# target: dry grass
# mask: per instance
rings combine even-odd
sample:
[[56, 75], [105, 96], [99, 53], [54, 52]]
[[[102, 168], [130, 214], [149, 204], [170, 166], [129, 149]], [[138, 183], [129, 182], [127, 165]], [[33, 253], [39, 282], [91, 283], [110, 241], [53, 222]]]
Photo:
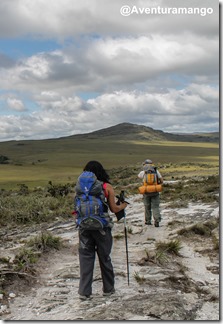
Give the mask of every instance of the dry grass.
[[125, 171], [126, 166], [131, 166], [133, 172], [131, 175], [137, 174], [140, 169], [142, 161], [148, 158], [148, 154], [153, 151], [152, 158], [161, 169], [166, 178], [187, 176], [193, 174], [201, 175], [204, 174], [217, 174], [219, 157], [218, 144], [214, 143], [179, 142], [161, 141], [151, 142], [147, 140], [143, 141], [122, 140], [118, 137], [109, 136], [105, 138], [107, 139], [94, 137], [79, 138], [79, 137], [39, 141], [20, 141], [4, 142], [0, 143], [0, 148], [1, 154], [9, 158], [10, 164], [1, 164], [0, 175], [0, 179], [1, 188], [9, 189], [16, 188], [17, 183], [25, 183], [31, 188], [38, 186], [45, 186], [50, 181], [57, 183], [75, 182], [78, 175], [86, 163], [90, 160], [97, 160], [101, 162], [107, 170], [122, 168], [124, 178], [122, 180], [131, 183], [137, 182], [137, 177], [133, 182], [128, 181]]

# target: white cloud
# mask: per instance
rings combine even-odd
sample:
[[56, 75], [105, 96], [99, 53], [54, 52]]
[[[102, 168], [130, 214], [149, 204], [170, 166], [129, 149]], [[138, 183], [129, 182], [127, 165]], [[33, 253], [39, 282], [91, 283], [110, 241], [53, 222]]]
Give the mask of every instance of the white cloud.
[[[216, 19], [218, 19], [218, 10], [219, 2], [212, 0], [205, 0], [201, 1], [187, 0], [187, 3], [183, 0], [171, 0], [153, 1], [141, 0], [139, 1], [129, 0], [124, 3], [117, 0], [109, 1], [111, 0], [81, 0], [63, 0], [63, 4], [60, 0], [37, 0], [33, 1], [27, 0], [1, 0], [0, 5], [1, 18], [0, 23], [0, 31], [3, 37], [14, 37], [26, 35], [35, 35], [42, 38], [56, 38], [61, 40], [68, 38], [86, 34], [115, 35], [122, 33], [135, 35], [140, 34], [147, 34], [157, 32], [173, 33], [177, 34], [184, 30], [193, 30], [200, 34], [204, 34], [213, 35], [216, 31]], [[120, 8], [125, 4], [131, 6], [136, 5], [141, 8], [162, 6], [160, 7], [200, 7], [213, 8], [213, 14], [204, 17], [197, 15], [157, 15], [132, 15], [128, 17], [123, 17], [120, 13]], [[178, 30], [176, 24], [181, 27]]]
[[14, 98], [7, 98], [7, 103], [9, 108], [13, 110], [19, 111], [21, 112], [26, 110], [26, 109], [22, 101], [18, 99]]
[[142, 36], [137, 38], [109, 38], [90, 41], [78, 49], [71, 46], [63, 50], [46, 53], [40, 53], [19, 61], [17, 65], [8, 69], [2, 69], [0, 72], [2, 89], [12, 89], [35, 91], [52, 91], [56, 89], [61, 92], [67, 92], [69, 87], [71, 93], [81, 91], [108, 91], [115, 90], [138, 87], [138, 84], [147, 82], [151, 85], [156, 81], [157, 77], [169, 74], [175, 74], [195, 77], [217, 73], [217, 68], [216, 55], [218, 55], [218, 41], [207, 42], [205, 38], [202, 39], [189, 36], [179, 39], [157, 35], [152, 35], [149, 37]]
[[[19, 43], [19, 39], [28, 39], [37, 44], [39, 40], [57, 41], [58, 49], [49, 51], [44, 50], [32, 51], [32, 55], [27, 54], [26, 46], [19, 49], [23, 53], [17, 61], [10, 58], [9, 54], [1, 52], [0, 76], [2, 93], [1, 101], [7, 101], [3, 111], [8, 107], [11, 114], [15, 111], [15, 115], [1, 115], [0, 125], [2, 130], [0, 140], [20, 138], [37, 138], [56, 137], [91, 131], [123, 122], [138, 123], [166, 131], [210, 131], [218, 129], [218, 114], [219, 32], [218, 15], [219, 3], [215, 0], [205, 0], [201, 1], [165, 0], [150, 1], [144, 0], [129, 0], [125, 3], [131, 6], [136, 5], [141, 8], [151, 6], [176, 7], [213, 7], [213, 13], [203, 17], [199, 15], [134, 15], [124, 18], [120, 13], [120, 9], [123, 4], [118, 0], [111, 1], [107, 0], [47, 0], [0, 0], [0, 34], [2, 38], [14, 40]], [[23, 112], [23, 116], [17, 116], [19, 112]]]
[[[128, 121], [145, 125], [155, 129], [159, 129], [170, 132], [179, 131], [184, 132], [206, 131], [210, 131], [218, 128], [218, 90], [209, 86], [203, 85], [199, 86], [192, 84], [186, 88], [178, 91], [174, 89], [169, 89], [164, 92], [138, 92], [140, 91], [106, 93], [96, 98], [85, 101], [76, 96], [67, 98], [63, 97], [59, 98], [58, 95], [46, 93], [44, 100], [38, 102], [42, 107], [41, 111], [33, 113], [29, 116], [17, 117], [13, 116], [1, 118], [0, 126], [3, 131], [1, 135], [0, 139], [45, 138], [66, 136], [78, 133], [88, 132], [105, 127], [111, 126], [117, 123]], [[48, 99], [48, 95], [55, 98], [50, 101]], [[10, 128], [10, 135], [5, 134]]]

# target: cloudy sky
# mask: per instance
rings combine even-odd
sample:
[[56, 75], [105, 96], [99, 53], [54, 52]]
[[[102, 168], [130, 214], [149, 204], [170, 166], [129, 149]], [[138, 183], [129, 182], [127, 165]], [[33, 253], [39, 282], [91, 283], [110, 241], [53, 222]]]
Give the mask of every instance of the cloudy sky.
[[218, 131], [219, 127], [219, 2], [214, 0], [58, 0], [0, 0], [0, 141], [26, 139], [38, 139], [59, 137], [80, 133], [85, 133], [125, 122], [140, 124], [168, 132], [195, 132]]

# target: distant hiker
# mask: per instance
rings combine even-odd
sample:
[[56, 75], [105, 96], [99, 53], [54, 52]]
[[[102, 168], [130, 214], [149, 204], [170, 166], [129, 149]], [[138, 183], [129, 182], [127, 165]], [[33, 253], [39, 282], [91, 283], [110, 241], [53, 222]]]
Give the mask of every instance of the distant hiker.
[[162, 187], [163, 179], [161, 175], [151, 160], [148, 159], [143, 162], [143, 170], [138, 174], [138, 178], [143, 179], [143, 186], [139, 187], [139, 192], [143, 195], [143, 199], [145, 207], [145, 224], [148, 225], [152, 225], [152, 216], [153, 216], [155, 223], [155, 227], [159, 227], [159, 224], [161, 220], [161, 216], [159, 207], [160, 201], [160, 197], [158, 193], [162, 191]]
[[120, 205], [116, 205], [114, 189], [110, 183], [109, 176], [101, 164], [97, 161], [90, 161], [84, 168], [83, 172], [79, 177], [75, 189], [75, 200], [76, 220], [79, 231], [79, 250], [80, 276], [79, 289], [78, 291], [80, 299], [85, 300], [91, 298], [94, 266], [96, 253], [97, 253], [99, 261], [102, 279], [103, 289], [103, 296], [109, 296], [115, 292], [114, 284], [115, 284], [113, 267], [110, 256], [113, 240], [111, 232], [113, 225], [112, 219], [109, 215], [109, 208], [112, 213], [116, 213], [127, 207], [127, 203], [120, 203]]

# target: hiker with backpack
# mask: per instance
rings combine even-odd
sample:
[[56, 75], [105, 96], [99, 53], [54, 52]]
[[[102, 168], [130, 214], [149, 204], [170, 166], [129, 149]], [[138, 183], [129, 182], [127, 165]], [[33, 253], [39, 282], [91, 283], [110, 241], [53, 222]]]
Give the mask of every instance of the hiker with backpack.
[[80, 274], [79, 290], [78, 291], [80, 299], [85, 300], [91, 298], [94, 266], [96, 253], [98, 257], [100, 266], [103, 288], [103, 296], [111, 296], [115, 291], [115, 281], [113, 267], [110, 256], [113, 242], [112, 233], [113, 221], [109, 214], [109, 210], [113, 213], [117, 213], [127, 207], [127, 203], [123, 202], [118, 205], [116, 203], [114, 190], [110, 182], [109, 176], [99, 161], [89, 161], [79, 177], [75, 189], [75, 205], [76, 221], [79, 231], [79, 252]]
[[139, 192], [144, 195], [143, 196], [143, 200], [145, 208], [145, 224], [148, 225], [152, 225], [152, 217], [153, 215], [154, 223], [155, 227], [159, 227], [159, 224], [161, 220], [161, 216], [159, 207], [160, 201], [160, 197], [159, 192], [163, 191], [162, 190], [162, 187], [163, 179], [160, 173], [157, 169], [153, 164], [154, 163], [150, 160], [148, 159], [143, 162], [143, 169], [140, 173], [139, 171], [138, 177], [143, 180], [143, 186], [139, 186]]

